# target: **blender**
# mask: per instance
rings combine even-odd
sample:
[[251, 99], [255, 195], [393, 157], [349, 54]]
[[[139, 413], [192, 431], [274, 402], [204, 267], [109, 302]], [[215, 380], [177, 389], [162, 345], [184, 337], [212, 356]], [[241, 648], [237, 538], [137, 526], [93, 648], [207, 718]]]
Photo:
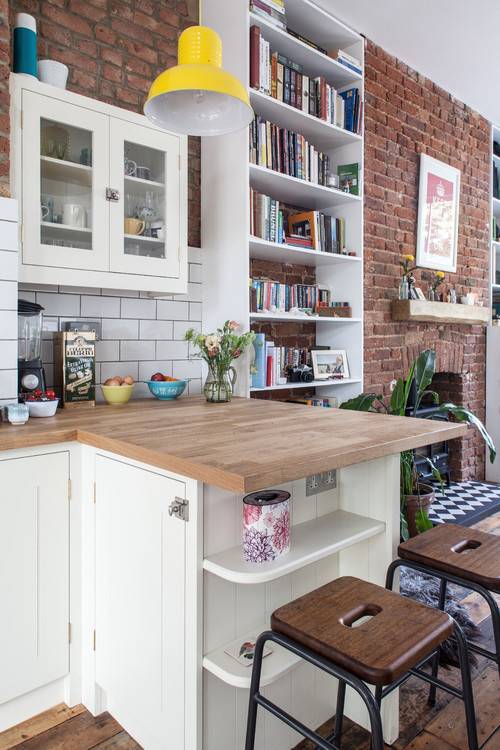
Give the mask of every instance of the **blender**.
[[20, 400], [37, 389], [46, 390], [45, 375], [41, 358], [42, 326], [42, 305], [19, 299], [18, 304], [18, 387]]

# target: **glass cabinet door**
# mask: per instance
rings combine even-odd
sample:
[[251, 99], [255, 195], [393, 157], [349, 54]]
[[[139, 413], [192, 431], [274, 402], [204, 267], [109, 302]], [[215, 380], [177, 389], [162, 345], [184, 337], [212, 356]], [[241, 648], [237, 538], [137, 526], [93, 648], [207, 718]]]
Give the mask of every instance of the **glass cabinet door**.
[[109, 266], [109, 238], [108, 207], [105, 190], [107, 184], [108, 168], [109, 119], [106, 115], [25, 90], [23, 94], [23, 156], [22, 160], [23, 196], [23, 263], [87, 270], [107, 270]]
[[111, 118], [110, 125], [110, 186], [117, 191], [117, 200], [110, 202], [110, 271], [153, 276], [178, 278], [180, 274], [180, 245], [181, 207], [180, 138], [145, 126]]

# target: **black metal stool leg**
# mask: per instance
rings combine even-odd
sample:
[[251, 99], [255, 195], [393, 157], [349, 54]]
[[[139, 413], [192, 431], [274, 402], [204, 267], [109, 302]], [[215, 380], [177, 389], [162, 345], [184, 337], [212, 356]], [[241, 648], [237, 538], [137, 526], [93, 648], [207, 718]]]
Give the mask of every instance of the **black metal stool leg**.
[[346, 684], [343, 680], [339, 680], [337, 698], [334, 731], [331, 740], [340, 746], [342, 734], [343, 723], [345, 704]]
[[497, 603], [493, 595], [488, 591], [485, 590], [480, 592], [488, 604], [490, 609], [495, 646], [497, 666], [500, 678], [500, 607]]
[[[440, 581], [440, 586], [438, 607], [441, 611], [445, 610], [447, 582], [443, 577]], [[439, 666], [441, 651], [441, 647], [438, 647], [432, 663], [432, 676], [436, 679], [438, 676]], [[430, 706], [434, 706], [436, 702], [436, 686], [431, 684], [428, 699], [428, 703]]]
[[264, 646], [267, 640], [267, 634], [263, 633], [257, 640], [255, 648], [251, 679], [246, 737], [245, 750], [254, 750], [255, 742], [256, 727], [258, 703], [255, 698], [259, 691], [262, 666], [263, 652]]
[[462, 690], [466, 719], [469, 750], [478, 750], [478, 742], [473, 693], [472, 682], [468, 654], [466, 639], [460, 626], [455, 621], [454, 628], [454, 635], [457, 643], [459, 656], [462, 684]]

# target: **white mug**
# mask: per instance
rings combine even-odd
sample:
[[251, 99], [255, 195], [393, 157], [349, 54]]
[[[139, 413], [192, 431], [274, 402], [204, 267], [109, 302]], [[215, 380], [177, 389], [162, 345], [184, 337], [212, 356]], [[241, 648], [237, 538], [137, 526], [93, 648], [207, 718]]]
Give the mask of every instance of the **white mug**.
[[86, 228], [86, 212], [84, 208], [81, 204], [70, 204], [63, 204], [63, 224], [81, 228]]

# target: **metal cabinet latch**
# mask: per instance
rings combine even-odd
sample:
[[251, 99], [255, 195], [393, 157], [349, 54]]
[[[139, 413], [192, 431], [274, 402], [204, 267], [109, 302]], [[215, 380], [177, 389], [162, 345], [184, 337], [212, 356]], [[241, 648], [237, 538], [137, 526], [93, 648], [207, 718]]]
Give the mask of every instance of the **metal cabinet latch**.
[[118, 202], [120, 199], [120, 194], [119, 190], [107, 187], [106, 190], [106, 199], [109, 201]]
[[174, 501], [171, 502], [168, 509], [169, 515], [185, 521], [187, 522], [189, 519], [189, 501], [182, 499], [178, 497], [175, 497]]

